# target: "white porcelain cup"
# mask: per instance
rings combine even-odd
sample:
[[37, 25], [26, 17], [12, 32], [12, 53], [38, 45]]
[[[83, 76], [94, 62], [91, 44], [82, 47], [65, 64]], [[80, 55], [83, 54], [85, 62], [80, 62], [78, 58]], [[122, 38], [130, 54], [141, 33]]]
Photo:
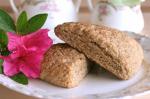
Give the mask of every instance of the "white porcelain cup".
[[91, 10], [91, 19], [92, 23], [97, 24], [101, 24], [114, 28], [124, 31], [128, 31], [132, 32], [139, 33], [143, 30], [144, 26], [144, 21], [141, 9], [141, 6], [139, 5], [133, 6], [135, 7], [123, 6], [115, 6], [112, 4], [106, 1], [107, 0], [99, 2], [93, 7], [92, 0], [87, 0], [88, 2], [89, 9]]
[[14, 2], [14, 0], [9, 0], [12, 8], [14, 10], [16, 17], [18, 17], [19, 13], [25, 10], [27, 13], [29, 17], [31, 17], [37, 14], [42, 13], [48, 13], [48, 17], [46, 22], [44, 26], [42, 27], [50, 29], [52, 31], [49, 34], [53, 40], [55, 42], [53, 43], [63, 42], [55, 36], [54, 31], [55, 26], [58, 26], [56, 25], [61, 24], [65, 22], [77, 21], [78, 20], [78, 16], [77, 16], [79, 9], [81, 1], [82, 0], [76, 0], [76, 4], [74, 4], [72, 0], [22, 0], [22, 2], [19, 7], [20, 8], [17, 8]]

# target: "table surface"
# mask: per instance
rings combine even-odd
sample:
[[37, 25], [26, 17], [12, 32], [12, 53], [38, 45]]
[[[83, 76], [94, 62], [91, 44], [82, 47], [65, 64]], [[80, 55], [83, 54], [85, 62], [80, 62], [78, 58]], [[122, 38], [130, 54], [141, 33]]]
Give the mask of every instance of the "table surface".
[[[1, 85], [0, 86], [0, 99], [11, 99], [13, 97], [15, 99], [37, 99], [32, 97], [26, 96], [24, 95], [11, 90]], [[145, 35], [150, 37], [150, 32], [149, 34], [150, 30], [150, 18], [149, 20], [150, 16], [150, 12], [145, 11], [143, 14], [144, 16], [145, 22], [145, 26], [142, 33], [140, 34]], [[90, 17], [91, 16], [87, 13], [80, 13], [79, 16], [79, 20], [81, 20], [83, 22], [88, 22]], [[133, 99], [150, 99], [150, 95], [144, 95], [146, 96], [137, 97], [133, 97]]]

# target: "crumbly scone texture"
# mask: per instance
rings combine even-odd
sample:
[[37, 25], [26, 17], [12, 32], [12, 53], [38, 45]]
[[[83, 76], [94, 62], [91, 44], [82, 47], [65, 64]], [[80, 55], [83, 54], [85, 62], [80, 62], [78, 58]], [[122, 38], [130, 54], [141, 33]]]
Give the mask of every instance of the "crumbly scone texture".
[[119, 78], [125, 80], [129, 79], [139, 70], [142, 63], [143, 57], [143, 51], [140, 45], [140, 44], [123, 32], [120, 31], [115, 29], [110, 28], [105, 26], [101, 26], [89, 24], [85, 24], [76, 22], [68, 22], [70, 23], [65, 23], [61, 25], [59, 25], [55, 28], [55, 32], [58, 37], [63, 40], [70, 45], [75, 48], [82, 52], [89, 58], [99, 64], [106, 69], [111, 72]]
[[43, 80], [55, 85], [62, 87], [69, 88], [71, 88], [79, 85], [80, 81], [87, 75], [89, 68], [89, 62], [87, 58], [81, 53], [76, 50], [70, 46], [66, 44], [58, 44], [54, 45], [49, 49], [45, 55], [44, 59], [42, 63], [40, 78]]

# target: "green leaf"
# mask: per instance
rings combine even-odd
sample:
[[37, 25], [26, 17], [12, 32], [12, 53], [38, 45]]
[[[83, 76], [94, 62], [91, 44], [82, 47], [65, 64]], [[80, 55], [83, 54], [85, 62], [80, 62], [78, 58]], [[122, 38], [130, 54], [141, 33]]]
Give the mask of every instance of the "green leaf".
[[13, 19], [4, 11], [0, 9], [0, 29], [1, 29], [7, 32], [15, 32], [16, 30], [16, 29]]
[[131, 7], [141, 3], [141, 0], [110, 0], [110, 2], [117, 6], [131, 6]]
[[3, 66], [0, 66], [0, 74], [3, 74]]
[[28, 83], [28, 79], [23, 73], [19, 73], [19, 74], [14, 75], [16, 76], [11, 77], [11, 79], [21, 84], [27, 85]]
[[5, 31], [1, 30], [0, 31], [0, 54], [4, 56], [6, 56], [10, 54], [10, 53], [7, 47], [8, 41], [8, 37]]
[[11, 52], [7, 49], [9, 48], [4, 48], [3, 50], [2, 48], [1, 55], [6, 56], [8, 56]]
[[24, 31], [25, 31], [28, 20], [27, 17], [27, 13], [24, 11], [23, 11], [18, 18], [17, 23], [17, 27], [16, 25], [17, 31], [17, 33], [23, 35], [24, 35]]
[[47, 18], [48, 14], [39, 14], [35, 16], [34, 16], [30, 19], [29, 19], [25, 33], [29, 33], [34, 32], [41, 28], [44, 24]]
[[0, 47], [7, 46], [8, 42], [8, 38], [6, 32], [0, 29]]
[[0, 59], [0, 74], [3, 74], [3, 68], [2, 63], [3, 65], [3, 60]]

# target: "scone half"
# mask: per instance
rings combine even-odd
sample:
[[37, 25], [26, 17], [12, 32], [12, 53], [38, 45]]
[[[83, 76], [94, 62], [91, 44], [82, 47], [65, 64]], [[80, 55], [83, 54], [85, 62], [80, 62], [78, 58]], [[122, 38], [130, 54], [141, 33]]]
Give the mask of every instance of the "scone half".
[[111, 72], [119, 78], [125, 80], [126, 80], [132, 77], [140, 68], [143, 58], [143, 51], [140, 45], [133, 39], [124, 33], [118, 30], [110, 28], [105, 26], [101, 26], [89, 24], [85, 24], [76, 22], [68, 22], [70, 23], [65, 23], [56, 27], [55, 30], [56, 35], [61, 39], [63, 40], [71, 46], [77, 49], [83, 53], [89, 58], [99, 64], [107, 70]]
[[79, 85], [80, 81], [86, 76], [89, 70], [89, 62], [87, 58], [81, 53], [76, 50], [70, 46], [66, 44], [57, 44], [55, 45], [54, 45], [49, 49], [45, 55], [45, 57], [42, 63], [41, 73], [40, 77], [41, 79], [50, 83], [61, 87], [70, 88], [74, 87]]

